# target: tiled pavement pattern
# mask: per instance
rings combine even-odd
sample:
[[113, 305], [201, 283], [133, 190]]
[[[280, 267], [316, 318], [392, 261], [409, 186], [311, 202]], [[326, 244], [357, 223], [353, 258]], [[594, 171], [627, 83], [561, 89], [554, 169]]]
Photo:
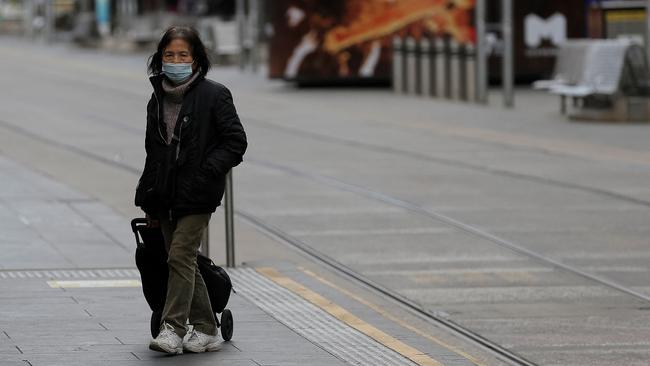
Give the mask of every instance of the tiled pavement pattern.
[[[0, 227], [2, 231], [0, 265], [0, 343], [0, 365], [105, 365], [176, 364], [181, 361], [148, 350], [150, 312], [139, 288], [50, 288], [48, 279], [74, 280], [134, 278], [132, 237], [127, 222], [102, 204], [21, 166], [0, 155], [0, 173], [3, 188], [0, 194]], [[233, 295], [230, 305], [236, 319], [234, 340], [216, 355], [199, 355], [183, 356], [183, 362], [192, 365], [215, 364], [216, 360], [232, 365], [280, 364], [285, 365], [335, 365], [344, 363], [321, 348], [280, 323], [240, 296]]]
[[[126, 287], [95, 287], [112, 283], [124, 285], [124, 280], [138, 279], [138, 272], [134, 268], [132, 238], [127, 221], [99, 202], [69, 189], [0, 155], [0, 175], [4, 188], [0, 193], [0, 222], [2, 254], [0, 260], [0, 366], [25, 365], [162, 365], [166, 364], [205, 365], [413, 365], [411, 361], [362, 334], [251, 269], [230, 270], [240, 294], [232, 294], [229, 305], [235, 316], [234, 337], [218, 353], [170, 357], [148, 350], [150, 311], [142, 295], [141, 288], [128, 281]], [[448, 360], [445, 365], [471, 365], [468, 361], [432, 347], [425, 349], [431, 353], [440, 352]], [[71, 288], [56, 285], [56, 281], [77, 281], [91, 287]]]

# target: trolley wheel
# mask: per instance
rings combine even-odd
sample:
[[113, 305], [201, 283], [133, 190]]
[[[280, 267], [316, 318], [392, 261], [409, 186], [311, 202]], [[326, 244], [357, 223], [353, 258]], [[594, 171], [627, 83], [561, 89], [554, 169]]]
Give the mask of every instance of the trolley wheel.
[[151, 333], [153, 338], [157, 337], [160, 331], [160, 325], [162, 316], [162, 312], [152, 312], [151, 320], [150, 323]]
[[222, 336], [225, 341], [230, 341], [232, 337], [233, 331], [233, 317], [231, 311], [228, 309], [224, 309], [221, 316], [221, 332]]

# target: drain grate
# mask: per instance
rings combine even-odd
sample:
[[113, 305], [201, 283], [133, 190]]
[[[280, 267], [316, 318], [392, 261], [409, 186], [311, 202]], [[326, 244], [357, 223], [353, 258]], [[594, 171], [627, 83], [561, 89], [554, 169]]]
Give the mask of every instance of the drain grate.
[[380, 344], [366, 335], [348, 326], [336, 318], [290, 291], [273, 282], [252, 269], [239, 269], [229, 271], [233, 284], [239, 293], [264, 311], [302, 336], [339, 358], [352, 365], [362, 365], [411, 366], [416, 365], [400, 354]]
[[139, 278], [140, 276], [138, 269], [126, 268], [103, 268], [101, 269], [83, 269], [79, 270], [75, 269], [59, 269], [37, 270], [4, 270], [0, 271], [0, 279], [28, 279], [32, 278], [41, 279], [70, 279], [93, 278]]

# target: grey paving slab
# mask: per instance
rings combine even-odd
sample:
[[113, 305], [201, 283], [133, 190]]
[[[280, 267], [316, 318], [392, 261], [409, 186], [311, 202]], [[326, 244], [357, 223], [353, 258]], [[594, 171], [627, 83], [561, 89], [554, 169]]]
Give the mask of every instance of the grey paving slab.
[[[115, 364], [115, 360], [82, 360], [74, 359], [54, 360], [47, 358], [34, 361], [33, 365], [61, 366], [70, 365], [86, 365], [99, 366]], [[125, 365], [125, 366], [149, 364], [152, 365], [178, 365], [178, 360], [173, 358], [158, 358], [160, 359], [148, 360], [118, 360], [120, 365]], [[183, 365], [200, 366], [214, 365], [214, 360], [211, 359], [204, 356], [198, 357], [186, 362], [184, 360]], [[229, 361], [229, 365], [240, 366], [256, 366], [255, 362], [251, 360], [234, 360]]]
[[132, 251], [135, 246], [134, 237], [129, 225], [125, 225], [125, 219], [120, 215], [116, 215], [114, 210], [99, 201], [82, 201], [84, 202], [72, 203], [70, 207], [90, 222], [95, 230], [107, 236], [113, 243], [123, 247], [128, 251]]
[[[31, 268], [102, 267], [133, 266], [132, 252], [126, 246], [128, 226], [119, 215], [88, 197], [75, 192], [53, 180], [33, 172], [0, 155], [0, 175], [10, 178], [11, 185], [16, 188], [4, 191], [0, 203], [3, 218], [1, 228], [4, 234], [3, 241], [4, 254], [0, 259], [0, 266], [5, 269], [14, 268]], [[123, 229], [117, 229], [121, 221]]]
[[31, 364], [34, 365], [54, 365], [77, 364], [81, 364], [82, 360], [86, 362], [100, 362], [104, 364], [122, 364], [123, 361], [132, 361], [137, 359], [133, 354], [114, 351], [106, 354], [94, 352], [91, 357], [84, 357], [80, 354], [75, 354], [71, 355], [58, 353], [54, 352], [49, 354], [32, 356], [22, 356], [22, 358], [27, 360], [30, 363], [24, 362], [25, 365]]
[[[11, 316], [16, 321], [0, 322], [0, 328], [7, 334], [0, 350], [1, 354], [12, 355], [24, 359], [35, 365], [79, 364], [83, 361], [89, 364], [116, 363], [129, 365], [128, 361], [157, 362], [171, 362], [157, 354], [147, 349], [149, 310], [142, 303], [140, 289], [75, 289], [66, 291], [73, 297], [60, 298], [58, 289], [42, 288], [39, 297], [48, 299], [40, 306], [27, 306], [35, 297], [0, 299], [0, 305], [15, 309]], [[189, 356], [187, 360], [183, 357], [183, 363], [202, 365], [211, 362], [226, 362], [230, 364], [266, 364], [271, 365], [300, 364], [344, 364], [316, 345], [300, 337], [293, 331], [234, 294], [230, 305], [235, 315], [235, 337], [233, 341], [225, 345], [223, 351], [203, 357]], [[43, 307], [48, 307], [48, 317], [28, 317], [30, 313], [42, 311]], [[106, 312], [98, 311], [97, 304], [105, 305]], [[14, 285], [19, 286], [23, 280], [13, 279]], [[64, 306], [56, 305], [64, 301], [71, 303]], [[22, 310], [23, 316], [15, 317]], [[53, 294], [55, 298], [47, 298]], [[136, 310], [129, 312], [128, 308]]]
[[64, 268], [69, 267], [73, 264], [54, 247], [48, 244], [42, 239], [36, 238], [32, 240], [13, 242], [3, 242], [3, 255], [0, 261], [0, 265], [3, 269], [24, 268]]
[[[631, 309], [637, 320], [636, 324], [622, 319], [612, 318], [608, 316], [593, 316], [586, 321], [581, 317], [568, 316], [558, 319], [533, 318], [524, 320], [519, 319], [501, 320], [505, 323], [510, 322], [507, 326], [510, 330], [502, 336], [507, 339], [504, 344], [513, 347], [521, 347], [529, 341], [546, 342], [551, 335], [545, 329], [556, 329], [553, 335], [554, 347], [563, 348], [586, 346], [596, 348], [599, 344], [606, 348], [608, 344], [629, 347], [643, 348], [648, 352], [650, 345], [650, 340], [646, 337], [649, 331], [648, 326], [643, 324], [649, 316], [641, 311]], [[483, 331], [492, 329], [493, 320], [485, 319], [471, 320], [474, 329]], [[577, 337], [573, 331], [575, 329], [580, 329], [581, 336]], [[531, 329], [536, 331], [527, 334]], [[617, 331], [610, 333], [611, 330]]]
[[[30, 246], [14, 249], [16, 258], [6, 257], [6, 268], [16, 268], [21, 270], [5, 271], [0, 283], [0, 312], [7, 317], [0, 321], [3, 337], [0, 352], [8, 361], [35, 365], [114, 364], [151, 363], [155, 365], [173, 362], [147, 349], [150, 312], [139, 288], [53, 288], [47, 285], [48, 279], [88, 279], [80, 274], [84, 271], [68, 271], [52, 268], [59, 264], [42, 250], [47, 248], [66, 262], [59, 268], [106, 267], [130, 263], [132, 259], [123, 254], [129, 249], [120, 242], [128, 235], [118, 234], [123, 239], [118, 239], [107, 230], [96, 230], [100, 227], [116, 228], [125, 221], [96, 201], [61, 202], [44, 198], [18, 199], [14, 196], [5, 198], [8, 208], [2, 211], [5, 216], [16, 218], [9, 224], [21, 230], [16, 236], [23, 240], [31, 235], [39, 240], [28, 241], [34, 251], [29, 251]], [[210, 355], [191, 355], [183, 359], [183, 363], [201, 365], [221, 360], [233, 365], [290, 365], [294, 364], [335, 365], [345, 363], [323, 349], [327, 344], [315, 344], [297, 333], [237, 295], [233, 295], [231, 301], [236, 321], [236, 338], [225, 346], [221, 352]], [[40, 278], [27, 277], [27, 273], [33, 274], [39, 267], [48, 269], [38, 271]], [[38, 259], [33, 262], [19, 259], [29, 255]], [[337, 348], [345, 348], [345, 344], [337, 344]], [[13, 164], [12, 169], [20, 169]]]
[[0, 344], [0, 355], [4, 355], [4, 357], [21, 354], [21, 350], [17, 349], [15, 345], [9, 344]]
[[[23, 190], [28, 199], [12, 194], [3, 196], [3, 217], [14, 219], [5, 221], [8, 228], [15, 228], [17, 243], [5, 242], [3, 261], [6, 276], [0, 279], [0, 318], [2, 364], [62, 365], [125, 364], [178, 364], [178, 360], [172, 361], [148, 349], [150, 312], [139, 288], [82, 288], [78, 289], [52, 288], [46, 284], [50, 276], [60, 275], [64, 279], [88, 279], [72, 271], [63, 271], [59, 268], [80, 268], [132, 266], [133, 247], [123, 245], [126, 240], [132, 241], [130, 233], [123, 230], [114, 235], [111, 231], [121, 226], [128, 229], [128, 222], [100, 203], [90, 200], [70, 202], [52, 199], [56, 192], [50, 191], [51, 195], [31, 196], [29, 190]], [[303, 364], [313, 359], [315, 364], [344, 364], [334, 357], [236, 295], [231, 300], [236, 319], [241, 316], [246, 321], [236, 322], [235, 340], [225, 345], [223, 352], [207, 355], [189, 355], [181, 362], [192, 365], [213, 364], [222, 358], [232, 365], [287, 364]], [[14, 171], [27, 170], [0, 156], [0, 163]], [[47, 186], [48, 178], [34, 174], [25, 175], [43, 185]], [[49, 269], [40, 271], [42, 278], [22, 277], [38, 268]], [[29, 187], [29, 180], [15, 186]], [[9, 173], [6, 169], [0, 169], [0, 177]], [[6, 271], [12, 267], [23, 271]]]
[[27, 363], [24, 361], [17, 358], [18, 359], [8, 359], [3, 361], [3, 364], [7, 366], [25, 366]]
[[[594, 358], [593, 366], [604, 366], [618, 364], [623, 364], [633, 366], [643, 366], [647, 364], [650, 354], [647, 349], [639, 349], [632, 347], [620, 347], [615, 349], [599, 348], [582, 350], [570, 349], [559, 349], [553, 348], [535, 351], [531, 351], [530, 354], [537, 359], [540, 359], [546, 365], [556, 366], [565, 365], [577, 365], [582, 363], [584, 358]], [[554, 354], [554, 357], [547, 357], [550, 353]]]

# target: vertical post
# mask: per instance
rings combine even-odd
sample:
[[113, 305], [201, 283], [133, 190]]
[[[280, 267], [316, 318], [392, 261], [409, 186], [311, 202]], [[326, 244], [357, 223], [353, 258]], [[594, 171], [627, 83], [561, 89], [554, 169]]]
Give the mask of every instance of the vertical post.
[[512, 28], [513, 20], [513, 0], [502, 0], [502, 32], [503, 42], [502, 73], [502, 77], [504, 97], [504, 105], [509, 108], [514, 106], [514, 71], [513, 48], [514, 44], [513, 39], [513, 32]]
[[645, 8], [646, 20], [646, 33], [645, 42], [646, 56], [648, 61], [650, 61], [650, 0], [646, 0]]
[[121, 0], [117, 2], [117, 23], [122, 31], [126, 31], [128, 29], [132, 27], [134, 17], [137, 13], [137, 1], [131, 0]]
[[422, 96], [430, 97], [432, 93], [432, 86], [431, 63], [431, 47], [429, 39], [423, 37], [420, 41], [419, 48], [420, 46], [420, 60], [419, 64], [420, 70], [420, 91]]
[[138, 3], [137, 1], [129, 0], [128, 0], [126, 5], [127, 5], [128, 12], [129, 18], [129, 25], [131, 25], [134, 17], [137, 15], [137, 9]]
[[227, 267], [235, 267], [235, 258], [234, 235], [234, 218], [233, 195], [232, 170], [226, 174], [225, 195], [225, 223], [226, 231], [225, 229], [226, 239], [226, 263]]
[[404, 83], [402, 71], [402, 66], [404, 59], [403, 44], [402, 39], [398, 36], [393, 37], [393, 61], [392, 65], [393, 69], [392, 79], [393, 89], [395, 93], [399, 94], [403, 93], [404, 87], [403, 88]]
[[117, 25], [118, 29], [124, 30], [126, 26], [127, 12], [128, 11], [127, 6], [125, 0], [116, 0], [115, 2], [114, 0], [115, 6], [115, 22]]
[[242, 70], [245, 68], [246, 58], [245, 39], [246, 37], [245, 33], [246, 29], [245, 18], [245, 0], [236, 0], [236, 15], [238, 35], [239, 51], [239, 66]]
[[475, 7], [476, 37], [476, 93], [475, 98], [480, 103], [487, 103], [487, 82], [488, 78], [487, 71], [487, 61], [486, 38], [486, 0], [477, 0]]
[[417, 94], [417, 78], [418, 80], [417, 69], [416, 42], [414, 38], [408, 37], [405, 42], [406, 60], [406, 74], [407, 72], [406, 83], [407, 93], [412, 95]]
[[446, 71], [446, 59], [444, 39], [438, 36], [435, 40], [435, 62], [436, 96], [439, 98], [445, 98], [447, 95], [447, 87], [446, 82], [448, 74]]
[[55, 24], [54, 20], [55, 16], [54, 11], [54, 0], [46, 0], [45, 3], [45, 40], [48, 42], [52, 42], [54, 39], [54, 28]]
[[466, 91], [464, 97], [469, 101], [475, 101], [477, 97], [477, 81], [476, 72], [477, 68], [476, 61], [476, 48], [471, 44], [465, 44], [465, 61], [464, 65], [466, 78], [465, 79], [465, 89]]
[[450, 79], [450, 98], [454, 100], [460, 100], [461, 92], [461, 78], [460, 55], [460, 51], [458, 42], [454, 39], [450, 39], [449, 50], [449, 57], [450, 69], [449, 73]]
[[23, 22], [24, 32], [26, 36], [31, 38], [33, 34], [34, 11], [34, 7], [33, 0], [24, 0], [23, 5]]
[[260, 57], [259, 52], [259, 33], [260, 11], [259, 0], [249, 0], [248, 28], [248, 36], [250, 40], [250, 60], [252, 71], [255, 73], [257, 73], [259, 66], [259, 61]]

